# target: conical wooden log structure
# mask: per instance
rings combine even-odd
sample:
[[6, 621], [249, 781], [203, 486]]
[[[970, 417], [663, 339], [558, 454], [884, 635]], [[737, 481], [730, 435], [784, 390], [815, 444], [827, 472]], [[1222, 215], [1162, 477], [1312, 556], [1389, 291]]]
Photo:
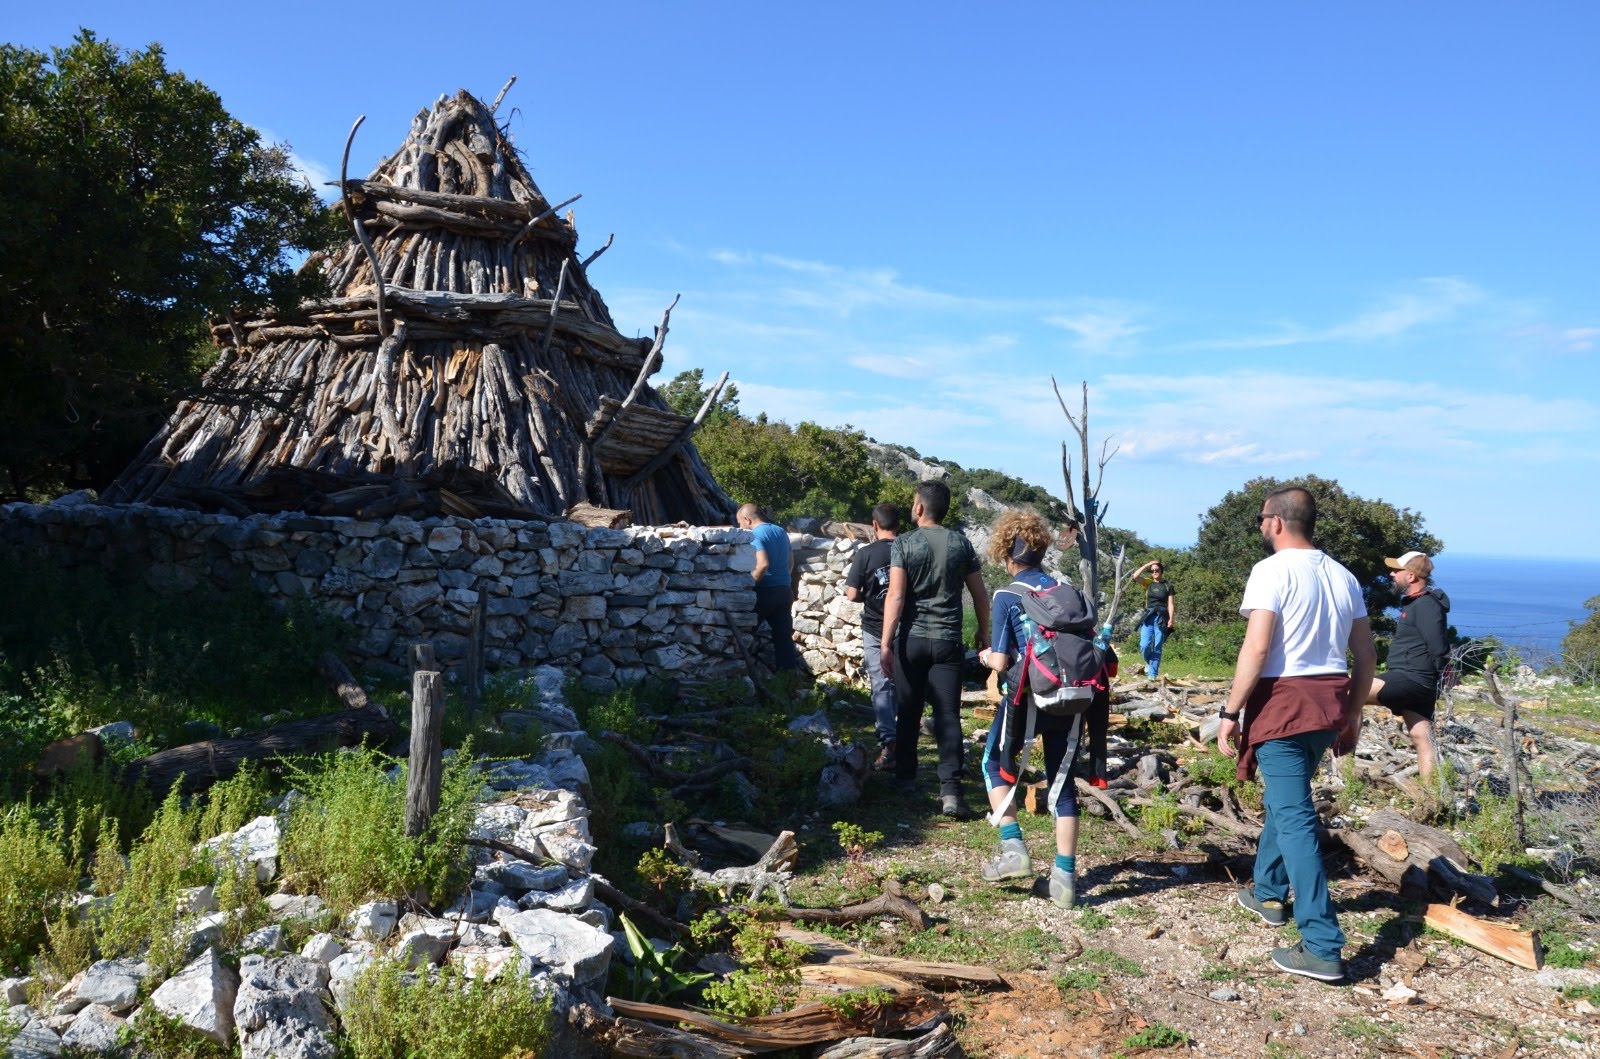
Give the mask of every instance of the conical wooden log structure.
[[370, 241], [371, 254], [354, 235], [336, 252], [306, 262], [329, 276], [331, 296], [286, 315], [219, 321], [212, 333], [222, 352], [197, 399], [185, 401], [104, 498], [244, 510], [303, 510], [368, 517], [398, 513], [562, 517], [576, 507], [619, 509], [641, 524], [730, 522], [734, 509], [688, 440], [698, 421], [671, 411], [646, 381], [659, 366], [667, 314], [652, 340], [621, 335], [577, 256], [573, 218], [551, 209], [485, 104], [464, 91], [419, 113], [404, 144], [366, 179], [345, 181], [345, 200]]

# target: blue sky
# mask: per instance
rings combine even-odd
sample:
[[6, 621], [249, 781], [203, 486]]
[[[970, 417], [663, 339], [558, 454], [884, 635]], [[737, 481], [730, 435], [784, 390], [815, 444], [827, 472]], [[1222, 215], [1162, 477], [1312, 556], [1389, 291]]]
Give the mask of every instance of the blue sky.
[[418, 108], [462, 86], [490, 99], [510, 73], [520, 77], [501, 110], [551, 201], [577, 193], [581, 254], [617, 236], [591, 274], [624, 331], [646, 333], [679, 291], [664, 377], [688, 367], [733, 371], [747, 412], [854, 427], [966, 465], [997, 467], [1060, 492], [1059, 443], [1068, 432], [1047, 380], [1090, 384], [1092, 429], [1120, 446], [1102, 490], [1113, 522], [1160, 543], [1190, 544], [1203, 510], [1254, 475], [1323, 474], [1358, 493], [1421, 511], [1452, 552], [1600, 557], [1600, 138], [1600, 6], [1589, 3], [848, 4], [543, 4], [483, 6], [488, 18], [401, 1], [379, 6], [65, 3], [9, 12], [3, 38], [36, 48], [66, 42], [80, 24], [128, 47], [162, 42], [170, 64], [216, 89], [234, 114], [291, 145], [309, 173], [328, 178], [354, 116], [368, 114], [351, 159], [362, 173], [399, 143]]

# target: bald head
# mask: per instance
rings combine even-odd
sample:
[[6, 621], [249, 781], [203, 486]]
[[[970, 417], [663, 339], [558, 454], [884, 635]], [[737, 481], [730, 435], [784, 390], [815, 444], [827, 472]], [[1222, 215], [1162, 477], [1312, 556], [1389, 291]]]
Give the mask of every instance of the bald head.
[[745, 503], [738, 510], [736, 516], [737, 523], [744, 529], [754, 525], [758, 525], [765, 521], [762, 516], [760, 508], [755, 503]]

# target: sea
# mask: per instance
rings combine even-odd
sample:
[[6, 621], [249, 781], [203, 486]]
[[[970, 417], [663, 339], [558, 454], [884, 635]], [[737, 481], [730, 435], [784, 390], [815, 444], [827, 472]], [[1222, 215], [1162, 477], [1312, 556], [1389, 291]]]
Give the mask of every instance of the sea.
[[1447, 552], [1435, 558], [1434, 584], [1445, 591], [1451, 602], [1449, 622], [1461, 636], [1479, 637], [1493, 634], [1537, 668], [1558, 660], [1561, 642], [1573, 621], [1586, 619], [1585, 601], [1600, 595], [1600, 559], [1509, 558], [1480, 555], [1454, 555]]

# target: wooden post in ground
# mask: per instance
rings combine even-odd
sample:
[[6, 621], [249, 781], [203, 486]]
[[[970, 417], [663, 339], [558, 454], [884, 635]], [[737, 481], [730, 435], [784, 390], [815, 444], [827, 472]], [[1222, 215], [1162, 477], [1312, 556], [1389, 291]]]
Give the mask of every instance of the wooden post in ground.
[[1509, 795], [1512, 806], [1515, 834], [1519, 850], [1527, 848], [1520, 783], [1521, 762], [1520, 747], [1516, 731], [1517, 712], [1515, 695], [1504, 694], [1492, 667], [1486, 665], [1484, 672], [1485, 681], [1493, 700], [1504, 711], [1504, 733]]
[[[445, 705], [442, 677], [436, 670], [417, 668], [413, 675], [412, 716], [404, 829], [407, 837], [418, 837], [426, 831], [439, 806], [442, 763], [442, 723]], [[413, 648], [413, 663], [432, 662], [432, 645], [418, 645]]]
[[486, 589], [480, 587], [476, 605], [471, 609], [465, 670], [465, 697], [467, 705], [467, 714], [470, 719], [482, 701], [485, 664], [485, 632], [484, 627], [488, 598]]

